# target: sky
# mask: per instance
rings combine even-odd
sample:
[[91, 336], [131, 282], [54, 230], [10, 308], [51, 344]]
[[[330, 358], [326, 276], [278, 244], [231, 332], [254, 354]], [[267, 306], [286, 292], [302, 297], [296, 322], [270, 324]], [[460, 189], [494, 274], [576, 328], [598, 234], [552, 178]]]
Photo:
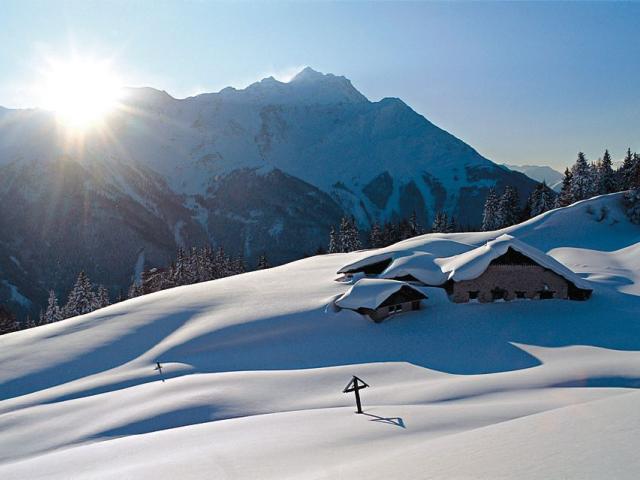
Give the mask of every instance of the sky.
[[638, 34], [640, 3], [526, 2], [505, 3], [421, 2], [235, 2], [142, 0], [68, 1], [3, 0], [0, 15], [0, 105], [14, 108], [39, 106], [34, 92], [47, 59], [63, 60], [74, 54], [95, 59], [108, 59], [122, 81], [130, 86], [153, 86], [179, 98], [232, 86], [239, 88], [270, 75], [284, 81], [306, 65], [323, 72], [346, 76], [371, 101], [397, 96], [426, 118], [470, 144], [488, 158], [498, 163], [549, 165], [560, 170], [573, 162], [579, 150], [595, 161], [607, 147], [615, 159], [622, 157], [627, 147], [640, 151], [640, 38]]

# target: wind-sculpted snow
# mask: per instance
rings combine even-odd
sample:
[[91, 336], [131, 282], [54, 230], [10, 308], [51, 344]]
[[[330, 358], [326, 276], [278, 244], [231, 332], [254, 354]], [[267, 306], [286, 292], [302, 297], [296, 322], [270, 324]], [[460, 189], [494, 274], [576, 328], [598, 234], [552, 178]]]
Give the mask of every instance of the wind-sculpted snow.
[[[397, 315], [378, 325], [350, 310], [335, 311], [331, 304], [351, 286], [335, 281], [337, 269], [371, 256], [371, 251], [318, 256], [275, 268], [146, 295], [76, 318], [0, 337], [0, 478], [151, 478], [155, 479], [244, 478], [370, 478], [637, 478], [638, 416], [636, 388], [640, 385], [640, 274], [637, 261], [639, 229], [619, 215], [615, 194], [556, 210], [509, 229], [507, 233], [544, 251], [587, 279], [595, 291], [591, 299], [581, 302], [559, 300], [502, 302], [491, 304], [453, 304], [441, 288], [427, 288], [424, 309]], [[394, 245], [378, 253], [414, 250], [439, 256], [453, 245], [479, 246], [507, 231], [423, 236]], [[362, 392], [365, 415], [354, 415], [353, 396], [340, 393], [354, 374], [371, 386]], [[597, 220], [600, 207], [608, 207], [608, 221]]]

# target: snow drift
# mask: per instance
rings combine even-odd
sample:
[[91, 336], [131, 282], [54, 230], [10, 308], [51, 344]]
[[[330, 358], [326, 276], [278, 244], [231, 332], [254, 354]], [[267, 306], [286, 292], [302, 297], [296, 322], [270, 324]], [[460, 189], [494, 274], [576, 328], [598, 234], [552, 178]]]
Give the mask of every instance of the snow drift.
[[[627, 222], [618, 205], [620, 195], [608, 195], [556, 210], [500, 232], [427, 235], [396, 244], [377, 253], [420, 251], [438, 256], [457, 245], [480, 246], [504, 232], [547, 253], [587, 280], [596, 292], [586, 303], [557, 300], [478, 304], [452, 304], [440, 288], [428, 288], [424, 309], [395, 316], [378, 325], [349, 310], [335, 312], [328, 306], [351, 286], [333, 280], [340, 267], [374, 254], [368, 251], [314, 257], [280, 267], [139, 297], [80, 317], [0, 337], [0, 478], [65, 478], [353, 478], [366, 472], [367, 478], [636, 478], [639, 470], [637, 427], [640, 423], [635, 389], [640, 383], [640, 274], [638, 268], [640, 228]], [[354, 415], [353, 398], [340, 392], [354, 373], [372, 386], [362, 393], [365, 415]], [[163, 371], [153, 370], [158, 361]]]

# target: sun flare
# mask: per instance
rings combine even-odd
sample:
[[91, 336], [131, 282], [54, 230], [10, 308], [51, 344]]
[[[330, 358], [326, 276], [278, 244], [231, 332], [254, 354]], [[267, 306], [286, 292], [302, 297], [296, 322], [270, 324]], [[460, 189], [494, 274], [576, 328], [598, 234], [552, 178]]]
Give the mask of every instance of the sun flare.
[[104, 61], [76, 60], [66, 62], [53, 62], [46, 73], [43, 88], [43, 104], [46, 109], [54, 111], [61, 122], [68, 128], [76, 130], [84, 130], [97, 125], [104, 121], [105, 117], [117, 107], [123, 91], [120, 80], [112, 70], [109, 62]]

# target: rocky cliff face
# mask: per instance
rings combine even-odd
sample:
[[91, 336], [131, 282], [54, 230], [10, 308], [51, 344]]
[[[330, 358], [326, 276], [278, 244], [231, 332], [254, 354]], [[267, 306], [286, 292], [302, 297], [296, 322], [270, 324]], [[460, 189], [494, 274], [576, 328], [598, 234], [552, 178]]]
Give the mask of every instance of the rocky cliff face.
[[272, 262], [288, 261], [309, 253], [326, 244], [329, 227], [345, 213], [353, 214], [364, 229], [373, 222], [407, 216], [415, 209], [422, 224], [429, 225], [436, 211], [445, 210], [463, 224], [478, 225], [486, 191], [492, 186], [515, 185], [523, 199], [536, 184], [522, 174], [497, 166], [460, 140], [437, 127], [396, 98], [370, 102], [344, 77], [325, 75], [307, 68], [286, 84], [269, 77], [242, 90], [227, 88], [220, 92], [179, 100], [152, 88], [130, 89], [121, 109], [110, 118], [106, 127], [77, 139], [69, 136], [46, 111], [0, 109], [0, 298], [35, 314], [50, 287], [64, 295], [78, 271], [85, 268], [93, 280], [110, 286], [112, 293], [128, 285], [137, 266], [165, 264], [179, 245], [217, 244], [255, 264], [256, 256], [266, 251]]

